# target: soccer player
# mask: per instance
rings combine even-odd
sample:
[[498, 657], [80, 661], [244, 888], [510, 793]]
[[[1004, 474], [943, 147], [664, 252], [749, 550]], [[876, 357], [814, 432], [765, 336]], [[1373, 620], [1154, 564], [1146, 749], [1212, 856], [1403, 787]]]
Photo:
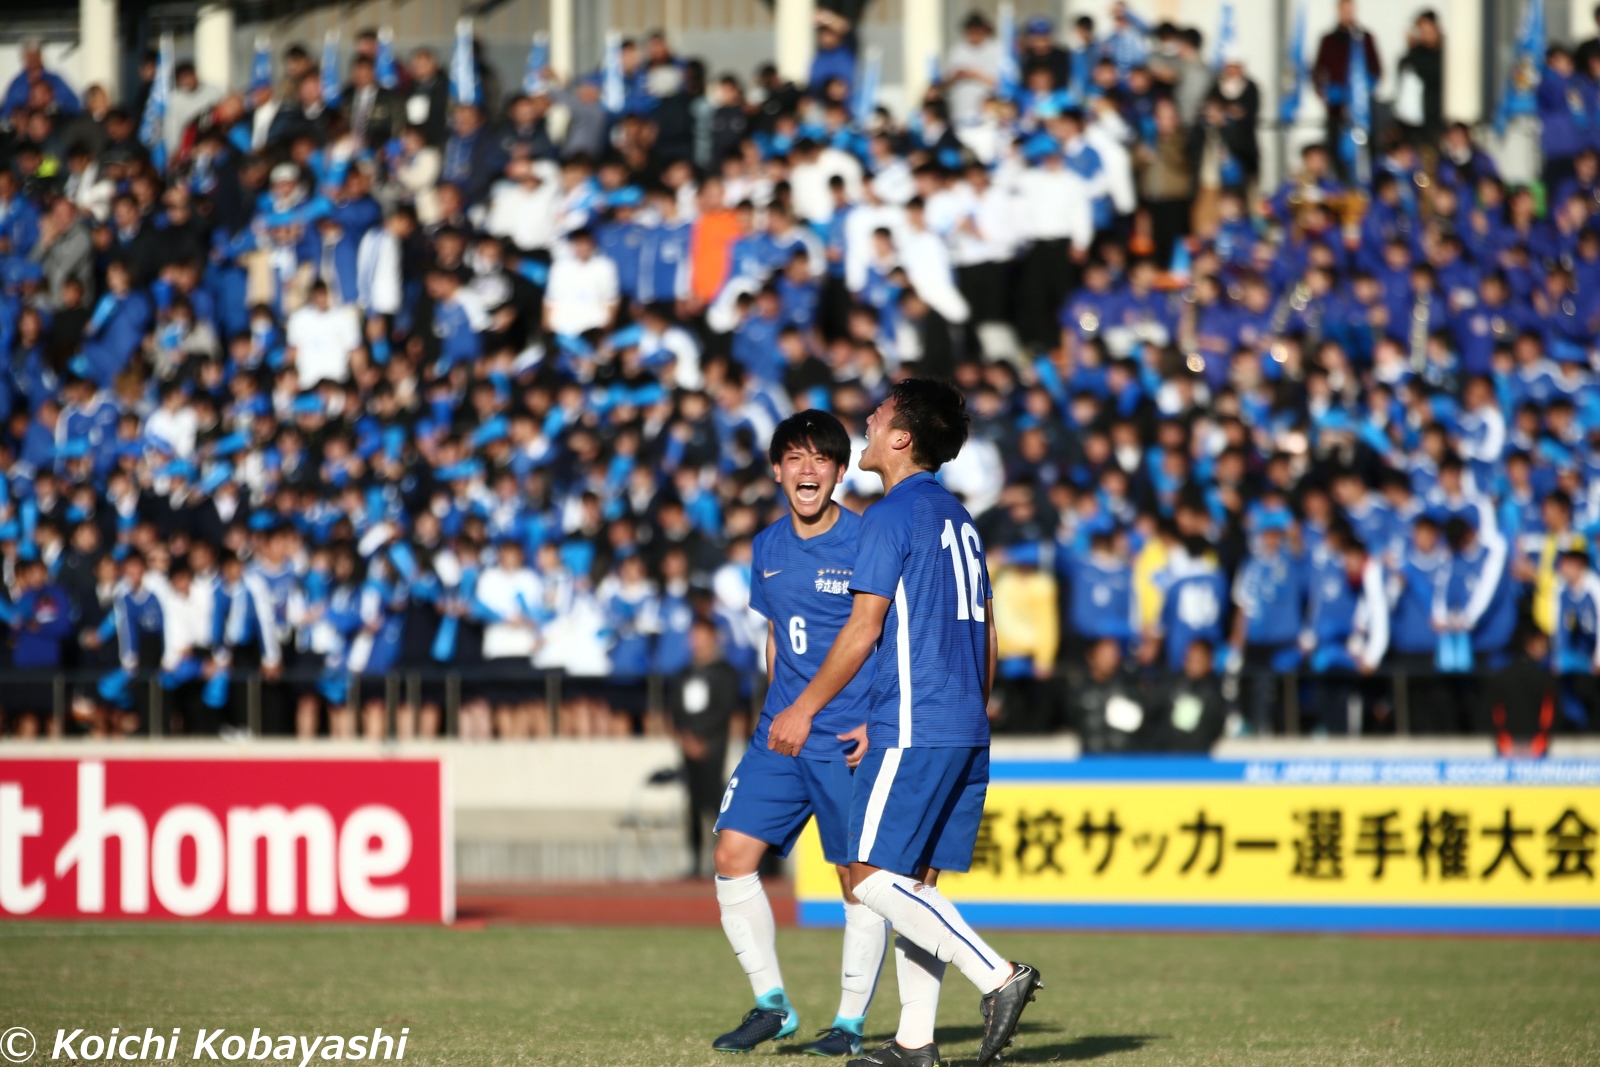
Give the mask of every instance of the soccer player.
[[768, 744], [780, 754], [801, 754], [819, 717], [870, 661], [875, 669], [868, 714], [867, 750], [856, 771], [850, 806], [850, 887], [861, 902], [894, 925], [902, 1011], [897, 1036], [850, 1067], [932, 1067], [939, 1061], [933, 1031], [945, 963], [951, 962], [981, 990], [984, 1030], [977, 1063], [989, 1065], [1011, 1041], [1023, 1010], [1040, 984], [1039, 972], [1027, 963], [1009, 962], [984, 942], [936, 887], [940, 870], [968, 870], [984, 804], [989, 768], [987, 701], [994, 676], [997, 649], [984, 551], [969, 512], [933, 478], [935, 471], [958, 454], [967, 437], [969, 419], [961, 393], [931, 378], [900, 380], [869, 418], [861, 468], [880, 474], [887, 494], [863, 515], [851, 582], [852, 612], [809, 686], [768, 727]]
[[769, 452], [776, 478], [789, 503], [791, 513], [755, 536], [751, 564], [751, 607], [768, 619], [767, 655], [769, 687], [761, 720], [724, 796], [715, 852], [716, 886], [723, 927], [756, 996], [756, 1005], [736, 1029], [715, 1039], [715, 1050], [745, 1052], [766, 1040], [786, 1037], [798, 1030], [799, 1018], [786, 996], [776, 954], [774, 920], [757, 871], [769, 845], [787, 855], [808, 819], [815, 814], [825, 857], [838, 866], [846, 917], [839, 1010], [832, 1024], [804, 1051], [829, 1056], [860, 1053], [864, 1023], [888, 944], [884, 920], [856, 899], [848, 883], [848, 835], [853, 767], [865, 751], [867, 707], [872, 671], [863, 671], [822, 708], [805, 743], [782, 755], [768, 747], [767, 730], [774, 714], [794, 701], [812, 678], [853, 607], [848, 591], [862, 519], [831, 501], [832, 493], [848, 466], [852, 446], [845, 430], [833, 415], [811, 409], [786, 419], [774, 431]]

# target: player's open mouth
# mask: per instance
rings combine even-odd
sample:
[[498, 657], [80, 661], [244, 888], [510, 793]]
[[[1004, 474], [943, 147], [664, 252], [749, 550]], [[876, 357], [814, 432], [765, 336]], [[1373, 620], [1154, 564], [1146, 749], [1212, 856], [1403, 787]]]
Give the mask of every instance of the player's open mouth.
[[798, 500], [808, 504], [816, 501], [820, 494], [820, 487], [818, 483], [802, 482], [797, 484], [796, 495]]

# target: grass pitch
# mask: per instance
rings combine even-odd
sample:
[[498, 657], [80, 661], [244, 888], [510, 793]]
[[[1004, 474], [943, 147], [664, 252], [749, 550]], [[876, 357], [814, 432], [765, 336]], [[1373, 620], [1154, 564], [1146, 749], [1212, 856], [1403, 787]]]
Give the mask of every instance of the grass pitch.
[[[717, 929], [394, 928], [13, 924], [0, 926], [0, 1028], [27, 1026], [39, 1039], [32, 1067], [45, 1067], [58, 1026], [93, 1033], [184, 1030], [178, 1063], [187, 1065], [198, 1026], [241, 1034], [344, 1035], [409, 1027], [408, 1065], [657, 1067], [728, 1063], [708, 1049], [710, 1038], [736, 1024], [751, 1000], [748, 986]], [[1040, 966], [1048, 985], [1026, 1016], [1011, 1063], [1079, 1062], [1114, 1067], [1153, 1065], [1586, 1065], [1600, 1062], [1600, 941], [1339, 938], [1290, 936], [1155, 936], [998, 933], [995, 946]], [[780, 951], [788, 989], [802, 1014], [802, 1037], [830, 1022], [836, 1006], [839, 936], [835, 931], [781, 931]], [[979, 1034], [976, 991], [951, 968], [939, 1019], [943, 1063], [973, 1063]], [[890, 957], [869, 1020], [869, 1038], [892, 1035], [898, 1000]], [[804, 1065], [792, 1046], [757, 1051], [759, 1062]]]

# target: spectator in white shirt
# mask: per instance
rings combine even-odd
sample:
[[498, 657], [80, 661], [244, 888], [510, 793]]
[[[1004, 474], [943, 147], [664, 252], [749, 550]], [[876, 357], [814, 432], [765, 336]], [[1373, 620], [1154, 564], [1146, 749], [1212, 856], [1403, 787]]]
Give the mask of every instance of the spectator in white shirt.
[[682, 389], [699, 390], [704, 383], [700, 365], [700, 349], [692, 334], [683, 327], [674, 323], [661, 305], [646, 305], [640, 320], [642, 331], [639, 349], [640, 355], [648, 361], [662, 363], [671, 359], [671, 372], [663, 374], [663, 380]]
[[363, 236], [357, 254], [358, 304], [367, 315], [395, 315], [400, 311], [404, 292], [403, 286], [402, 253], [404, 244], [416, 230], [418, 222], [414, 209], [403, 204], [392, 212], [381, 227], [374, 227]]
[[171, 381], [162, 387], [160, 406], [147, 417], [145, 425], [146, 435], [167, 445], [177, 458], [186, 459], [193, 455], [198, 429], [198, 418], [194, 409], [188, 402], [188, 396], [181, 385]]
[[286, 334], [288, 355], [296, 370], [299, 390], [310, 390], [324, 380], [342, 383], [349, 378], [351, 354], [362, 345], [362, 331], [356, 308], [352, 305], [332, 307], [326, 284], [319, 280], [311, 288], [309, 302], [289, 316]]
[[174, 82], [169, 99], [165, 138], [169, 152], [175, 154], [181, 144], [185, 128], [190, 122], [216, 105], [225, 96], [221, 89], [200, 83], [192, 62], [179, 62], [174, 69]]
[[998, 85], [1003, 52], [1002, 47], [988, 19], [974, 10], [963, 23], [962, 39], [953, 44], [946, 56], [944, 87], [952, 122], [958, 126], [978, 119], [986, 100]]
[[898, 251], [909, 281], [920, 297], [949, 322], [960, 324], [969, 320], [970, 308], [955, 283], [949, 250], [945, 240], [926, 226], [924, 202], [915, 197], [907, 206], [905, 214], [907, 225], [899, 236]]
[[560, 174], [552, 162], [525, 160], [512, 160], [505, 170], [509, 178], [497, 183], [491, 191], [485, 230], [495, 236], [508, 238], [523, 252], [551, 249], [557, 238], [557, 220], [561, 203]]
[[1007, 277], [1010, 263], [1016, 252], [1018, 225], [1012, 189], [992, 180], [987, 167], [974, 162], [966, 170], [966, 183], [971, 193], [966, 212], [958, 221], [952, 235], [953, 258], [962, 292], [971, 308], [973, 321], [978, 323], [1000, 321], [1006, 319], [1009, 300]]
[[1017, 174], [1017, 207], [1024, 235], [1033, 241], [1024, 258], [1018, 289], [1018, 331], [1024, 343], [1041, 349], [1053, 345], [1058, 335], [1057, 312], [1074, 283], [1074, 263], [1085, 261], [1095, 233], [1089, 191], [1081, 177], [1067, 167], [1059, 145], [1044, 139], [1030, 144], [1031, 166]]
[[598, 252], [593, 234], [586, 228], [572, 233], [567, 252], [556, 259], [551, 268], [545, 297], [544, 324], [547, 331], [560, 335], [581, 335], [593, 329], [608, 329], [613, 323], [619, 305], [619, 285], [616, 265], [610, 258]]
[[521, 544], [507, 540], [499, 546], [496, 562], [482, 571], [475, 592], [480, 613], [484, 617], [483, 656], [487, 659], [527, 658], [532, 656], [537, 646], [538, 633], [537, 610], [543, 599], [543, 589], [535, 572], [526, 566]]
[[804, 139], [796, 144], [791, 154], [790, 184], [794, 211], [799, 218], [814, 225], [823, 226], [831, 220], [835, 209], [834, 197], [829, 188], [831, 179], [837, 176], [844, 180], [847, 200], [852, 203], [860, 201], [864, 170], [859, 161], [848, 153], [830, 146], [821, 146], [809, 139]]

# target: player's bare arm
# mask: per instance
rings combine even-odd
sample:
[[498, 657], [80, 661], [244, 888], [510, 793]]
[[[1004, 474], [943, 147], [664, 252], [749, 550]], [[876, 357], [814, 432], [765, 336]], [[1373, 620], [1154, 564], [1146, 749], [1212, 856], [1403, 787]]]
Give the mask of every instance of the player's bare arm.
[[890, 599], [873, 594], [857, 592], [854, 596], [851, 615], [834, 642], [816, 675], [795, 702], [776, 716], [769, 729], [769, 747], [783, 755], [797, 756], [809, 735], [812, 720], [851, 680], [864, 664], [881, 636]]
[[766, 658], [766, 679], [769, 690], [773, 683], [776, 665], [777, 649], [775, 631], [775, 625], [769, 618], [767, 629]]

